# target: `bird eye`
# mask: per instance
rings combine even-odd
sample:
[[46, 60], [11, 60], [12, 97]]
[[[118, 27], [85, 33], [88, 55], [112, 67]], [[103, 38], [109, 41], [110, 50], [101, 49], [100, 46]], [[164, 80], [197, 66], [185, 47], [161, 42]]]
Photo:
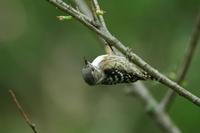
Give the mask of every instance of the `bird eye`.
[[92, 66], [91, 70], [94, 71], [95, 70]]

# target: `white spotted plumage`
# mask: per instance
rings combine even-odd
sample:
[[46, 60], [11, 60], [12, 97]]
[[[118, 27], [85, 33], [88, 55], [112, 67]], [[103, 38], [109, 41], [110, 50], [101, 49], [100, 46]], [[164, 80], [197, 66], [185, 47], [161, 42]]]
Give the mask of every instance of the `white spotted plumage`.
[[122, 83], [128, 83], [135, 82], [138, 80], [144, 80], [152, 78], [147, 73], [142, 70], [138, 68], [133, 64], [129, 62], [126, 58], [122, 56], [112, 55], [101, 55], [99, 56], [92, 61], [94, 62], [86, 64], [82, 71], [84, 79], [88, 84], [92, 85], [99, 84], [103, 84], [108, 85]]

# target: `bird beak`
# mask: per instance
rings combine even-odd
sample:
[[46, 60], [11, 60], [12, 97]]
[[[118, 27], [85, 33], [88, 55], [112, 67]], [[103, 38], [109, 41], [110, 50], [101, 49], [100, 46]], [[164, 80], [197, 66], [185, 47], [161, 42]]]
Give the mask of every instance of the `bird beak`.
[[84, 61], [85, 65], [91, 64], [90, 63], [84, 56]]

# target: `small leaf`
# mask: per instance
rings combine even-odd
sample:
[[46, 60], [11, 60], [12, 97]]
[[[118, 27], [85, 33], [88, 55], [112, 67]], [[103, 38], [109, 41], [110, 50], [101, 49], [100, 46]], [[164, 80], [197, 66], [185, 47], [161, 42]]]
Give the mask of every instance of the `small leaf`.
[[70, 16], [57, 16], [57, 17], [60, 21], [69, 20], [73, 18], [73, 17], [69, 15]]
[[99, 15], [104, 15], [105, 13], [105, 11], [100, 9], [98, 9], [97, 11], [96, 9], [96, 14]]

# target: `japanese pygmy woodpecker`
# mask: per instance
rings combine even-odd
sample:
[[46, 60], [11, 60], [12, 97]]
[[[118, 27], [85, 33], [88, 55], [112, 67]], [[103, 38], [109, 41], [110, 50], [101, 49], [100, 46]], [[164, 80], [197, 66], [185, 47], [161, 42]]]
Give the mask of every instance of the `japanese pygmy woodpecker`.
[[144, 80], [151, 79], [153, 78], [144, 71], [138, 68], [132, 63], [130, 63], [128, 59], [122, 56], [112, 55], [114, 54], [109, 54], [107, 55], [102, 55], [98, 56], [91, 64], [89, 61], [85, 60], [85, 65], [83, 69], [82, 70], [82, 75], [86, 83], [87, 83], [90, 85], [95, 85], [100, 84], [109, 85], [123, 83], [132, 83], [137, 81], [138, 80]]

